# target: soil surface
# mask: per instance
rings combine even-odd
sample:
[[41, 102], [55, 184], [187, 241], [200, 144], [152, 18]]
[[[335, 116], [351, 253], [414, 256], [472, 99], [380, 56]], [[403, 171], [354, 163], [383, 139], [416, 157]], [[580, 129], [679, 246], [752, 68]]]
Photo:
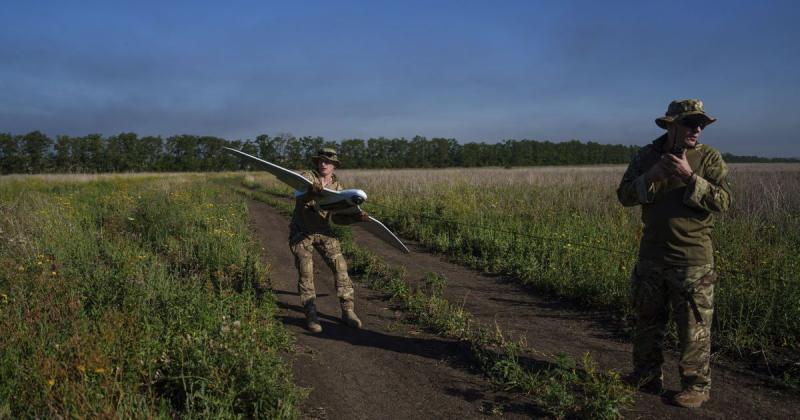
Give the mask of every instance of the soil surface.
[[[480, 373], [473, 371], [469, 357], [459, 343], [430, 334], [402, 322], [402, 314], [390, 307], [384, 296], [360, 285], [355, 277], [356, 310], [364, 324], [363, 330], [354, 330], [342, 324], [331, 272], [319, 256], [315, 254], [315, 280], [322, 333], [312, 334], [307, 332], [296, 289], [297, 275], [288, 245], [288, 219], [270, 206], [253, 200], [250, 204], [251, 221], [264, 258], [270, 265], [270, 282], [281, 309], [280, 316], [296, 341], [296, 350], [292, 358], [295, 383], [311, 390], [302, 413], [307, 418], [334, 419], [380, 419], [477, 418], [495, 416], [510, 418], [538, 418], [544, 415], [527, 396], [496, 391]], [[404, 267], [410, 284], [420, 283], [429, 271], [447, 277], [446, 299], [460, 304], [479, 322], [487, 326], [497, 325], [512, 338], [523, 337], [534, 351], [524, 357], [533, 365], [553, 361], [559, 352], [579, 359], [587, 351], [602, 369], [612, 369], [624, 373], [630, 371], [631, 347], [621, 332], [619, 323], [606, 313], [582, 309], [569, 302], [538, 295], [533, 291], [510, 280], [481, 273], [452, 263], [413, 242], [406, 242], [412, 253], [403, 254], [358, 227], [353, 227], [356, 242], [383, 257], [388, 264]], [[717, 363], [712, 366], [712, 399], [700, 409], [685, 409], [669, 405], [669, 397], [679, 390], [677, 354], [667, 353], [665, 368], [665, 385], [668, 390], [664, 395], [637, 393], [635, 407], [626, 413], [626, 418], [796, 418], [800, 413], [800, 395], [778, 388], [767, 378]]]

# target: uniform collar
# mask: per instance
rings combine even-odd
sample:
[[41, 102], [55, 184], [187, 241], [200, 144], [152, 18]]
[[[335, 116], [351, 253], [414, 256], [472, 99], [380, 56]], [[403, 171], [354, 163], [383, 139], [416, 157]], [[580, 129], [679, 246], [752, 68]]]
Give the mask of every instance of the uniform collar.
[[[321, 179], [322, 177], [320, 173], [319, 173], [317, 169], [312, 169], [312, 172], [316, 178]], [[338, 182], [337, 174], [333, 173], [331, 178], [331, 182], [333, 183]]]

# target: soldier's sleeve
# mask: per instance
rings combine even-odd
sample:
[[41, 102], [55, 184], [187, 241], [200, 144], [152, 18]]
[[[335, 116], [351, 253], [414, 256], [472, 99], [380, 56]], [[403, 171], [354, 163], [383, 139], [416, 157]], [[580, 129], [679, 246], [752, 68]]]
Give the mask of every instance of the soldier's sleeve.
[[[316, 181], [315, 177], [311, 171], [306, 170], [301, 172], [299, 174], [308, 180], [313, 183]], [[297, 198], [300, 200], [304, 203], [305, 203], [309, 202], [313, 200], [310, 196], [310, 194], [305, 194]]]
[[707, 160], [704, 164], [705, 168], [704, 173], [704, 177], [695, 174], [689, 182], [684, 197], [684, 204], [691, 207], [708, 211], [718, 212], [725, 211], [729, 208], [731, 200], [730, 186], [727, 180], [728, 169], [726, 164], [719, 153], [714, 150], [708, 155]]
[[620, 202], [623, 206], [632, 206], [649, 203], [652, 203], [654, 198], [654, 190], [652, 184], [648, 185], [645, 180], [644, 172], [641, 166], [641, 159], [642, 151], [640, 150], [633, 158], [624, 174], [617, 191], [617, 195]]

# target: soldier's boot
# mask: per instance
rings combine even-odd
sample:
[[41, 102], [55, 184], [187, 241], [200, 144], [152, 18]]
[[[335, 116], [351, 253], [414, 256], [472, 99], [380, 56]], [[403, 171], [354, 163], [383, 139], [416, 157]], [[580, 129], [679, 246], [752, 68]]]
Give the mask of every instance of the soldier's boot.
[[309, 331], [313, 333], [318, 333], [322, 332], [322, 327], [318, 319], [315, 303], [311, 302], [306, 304], [304, 309], [306, 316], [306, 326]]
[[708, 391], [699, 391], [691, 389], [687, 389], [677, 394], [673, 398], [673, 403], [678, 406], [688, 408], [699, 408], [704, 403], [710, 399], [710, 395]]
[[342, 308], [342, 321], [350, 327], [357, 329], [361, 329], [362, 325], [361, 321], [358, 317], [353, 309], [346, 309]]
[[648, 393], [657, 394], [661, 394], [663, 391], [663, 374], [657, 375], [643, 375], [636, 372], [626, 375], [622, 378], [623, 383]]

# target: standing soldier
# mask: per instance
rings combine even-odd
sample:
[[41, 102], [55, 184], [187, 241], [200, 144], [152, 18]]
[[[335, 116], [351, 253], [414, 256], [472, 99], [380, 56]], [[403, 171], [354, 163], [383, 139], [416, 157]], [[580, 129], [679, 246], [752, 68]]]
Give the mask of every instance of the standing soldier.
[[331, 219], [338, 224], [347, 224], [369, 220], [366, 213], [357, 214], [353, 216], [333, 215], [321, 209], [315, 200], [324, 188], [339, 191], [344, 189], [333, 172], [340, 163], [336, 151], [330, 148], [322, 148], [312, 159], [315, 170], [302, 172], [303, 176], [313, 183], [307, 193], [297, 198], [290, 226], [289, 245], [295, 257], [295, 264], [299, 273], [298, 288], [301, 303], [307, 318], [307, 327], [310, 332], [318, 333], [322, 331], [317, 315], [315, 303], [316, 298], [313, 275], [313, 248], [317, 249], [333, 272], [337, 294], [340, 302], [343, 322], [354, 328], [361, 328], [362, 324], [354, 310], [354, 289], [347, 272], [347, 264], [341, 252], [340, 244], [334, 236], [330, 225]]
[[634, 308], [637, 316], [633, 340], [633, 355], [634, 373], [627, 379], [642, 389], [660, 393], [663, 387], [662, 348], [670, 305], [678, 330], [681, 354], [679, 365], [682, 390], [672, 400], [677, 406], [698, 408], [709, 399], [711, 326], [713, 314], [714, 283], [716, 279], [711, 238], [715, 212], [727, 211], [730, 203], [730, 193], [726, 179], [727, 167], [718, 151], [698, 142], [702, 129], [717, 120], [705, 114], [701, 100], [690, 99], [671, 102], [665, 116], [656, 119], [656, 124], [668, 132], [639, 150], [628, 167], [617, 190], [619, 201], [625, 206], [642, 205], [643, 235], [641, 239], [638, 260], [631, 277], [631, 291]]

